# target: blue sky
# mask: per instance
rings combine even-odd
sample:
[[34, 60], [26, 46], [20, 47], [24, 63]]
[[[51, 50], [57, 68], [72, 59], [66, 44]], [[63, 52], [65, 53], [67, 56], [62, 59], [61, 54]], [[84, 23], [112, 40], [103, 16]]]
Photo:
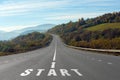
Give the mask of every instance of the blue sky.
[[9, 31], [20, 29], [27, 27], [43, 24], [51, 23], [54, 24], [58, 24], [65, 23], [71, 20], [73, 21], [77, 21], [78, 19], [82, 17], [85, 18], [89, 18], [98, 16], [103, 14], [106, 13], [112, 12], [116, 12], [120, 11], [120, 4], [119, 6], [120, 0], [0, 0], [0, 30]]

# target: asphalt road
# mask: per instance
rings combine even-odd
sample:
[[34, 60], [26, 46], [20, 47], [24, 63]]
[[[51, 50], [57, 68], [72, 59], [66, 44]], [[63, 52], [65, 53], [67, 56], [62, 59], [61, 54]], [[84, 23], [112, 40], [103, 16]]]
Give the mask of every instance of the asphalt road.
[[6, 56], [0, 57], [0, 80], [120, 80], [120, 57], [116, 56], [106, 55], [101, 54], [97, 54], [97, 52], [93, 52], [85, 51], [78, 50], [66, 47], [64, 45], [61, 41], [58, 36], [54, 36], [53, 39], [52, 44], [51, 42], [50, 46], [36, 50], [25, 53], [13, 55]]

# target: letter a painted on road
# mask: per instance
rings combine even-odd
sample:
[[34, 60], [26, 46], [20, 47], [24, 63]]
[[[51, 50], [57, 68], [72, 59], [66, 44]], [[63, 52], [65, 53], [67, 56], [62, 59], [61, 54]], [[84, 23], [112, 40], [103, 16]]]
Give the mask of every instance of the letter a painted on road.
[[57, 76], [55, 69], [50, 69], [48, 73], [48, 76]]

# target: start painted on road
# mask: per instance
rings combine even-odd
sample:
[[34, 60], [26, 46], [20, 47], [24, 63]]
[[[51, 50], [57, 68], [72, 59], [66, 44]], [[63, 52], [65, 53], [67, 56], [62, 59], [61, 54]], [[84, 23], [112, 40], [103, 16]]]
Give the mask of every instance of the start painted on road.
[[[59, 71], [62, 77], [63, 76], [73, 76], [69, 73], [72, 72], [74, 72], [76, 75], [81, 76], [83, 75], [78, 71], [80, 70], [76, 69], [70, 69], [70, 71], [69, 71], [66, 69], [59, 69]], [[34, 70], [32, 69], [29, 69], [25, 70], [22, 74], [21, 72], [20, 76], [27, 76], [31, 74]], [[50, 69], [48, 72], [47, 76], [58, 76], [55, 70], [56, 69]], [[46, 71], [44, 70], [46, 69], [37, 69], [37, 73], [34, 75], [39, 76]]]

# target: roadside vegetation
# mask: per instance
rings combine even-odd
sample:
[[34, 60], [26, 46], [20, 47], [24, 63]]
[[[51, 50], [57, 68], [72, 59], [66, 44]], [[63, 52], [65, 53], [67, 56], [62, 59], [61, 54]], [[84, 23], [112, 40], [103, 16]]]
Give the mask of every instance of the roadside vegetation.
[[86, 30], [93, 31], [102, 31], [108, 29], [112, 29], [119, 28], [120, 30], [120, 23], [106, 23], [102, 24], [90, 27], [86, 28]]
[[0, 56], [6, 55], [15, 54], [19, 53], [33, 50], [43, 47], [48, 46], [52, 40], [52, 36], [48, 34], [45, 34], [37, 32], [32, 32], [34, 33], [31, 33], [24, 35], [19, 36], [9, 41], [0, 41]]
[[83, 18], [79, 19], [77, 22], [73, 22], [71, 21], [65, 24], [58, 25], [48, 31], [48, 32], [60, 35], [60, 36], [66, 44], [74, 46], [87, 48], [104, 49], [120, 49], [120, 12], [113, 12], [115, 13], [110, 13], [102, 15], [103, 16], [97, 16], [99, 17], [84, 20]]

